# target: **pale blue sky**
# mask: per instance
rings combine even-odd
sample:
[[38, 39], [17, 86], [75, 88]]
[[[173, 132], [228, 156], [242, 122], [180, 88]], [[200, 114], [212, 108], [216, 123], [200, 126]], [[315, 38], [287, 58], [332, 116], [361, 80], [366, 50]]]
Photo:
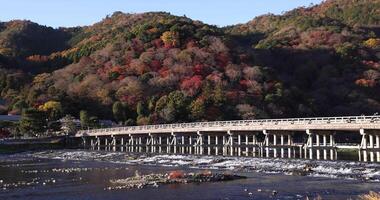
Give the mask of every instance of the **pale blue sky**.
[[128, 13], [137, 13], [149, 11], [165, 11], [177, 15], [185, 15], [193, 19], [200, 20], [206, 23], [221, 26], [247, 22], [256, 16], [268, 13], [280, 14], [284, 11], [287, 11], [300, 6], [308, 6], [313, 3], [314, 4], [320, 3], [323, 0], [185, 0], [90, 0], [0, 0], [0, 21], [8, 21], [14, 19], [26, 19], [45, 25], [56, 27], [68, 27], [75, 26], [90, 25], [103, 19], [106, 15], [111, 14], [115, 11], [120, 11]]

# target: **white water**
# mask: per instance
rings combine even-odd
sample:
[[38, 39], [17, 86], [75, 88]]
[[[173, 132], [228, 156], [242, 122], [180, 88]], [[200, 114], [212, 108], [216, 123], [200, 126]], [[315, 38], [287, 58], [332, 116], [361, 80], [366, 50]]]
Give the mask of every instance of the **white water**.
[[350, 161], [327, 161], [307, 160], [295, 159], [265, 158], [237, 157], [207, 156], [183, 155], [135, 155], [122, 152], [89, 151], [81, 150], [56, 150], [54, 151], [45, 151], [25, 154], [29, 156], [40, 158], [45, 158], [65, 160], [77, 160], [104, 161], [136, 165], [147, 165], [170, 166], [196, 168], [215, 169], [243, 171], [251, 171], [269, 173], [275, 173], [294, 174], [297, 172], [303, 172], [306, 166], [309, 170], [305, 175], [310, 176], [335, 178], [356, 179], [365, 180], [373, 182], [380, 182], [380, 163], [365, 163]]

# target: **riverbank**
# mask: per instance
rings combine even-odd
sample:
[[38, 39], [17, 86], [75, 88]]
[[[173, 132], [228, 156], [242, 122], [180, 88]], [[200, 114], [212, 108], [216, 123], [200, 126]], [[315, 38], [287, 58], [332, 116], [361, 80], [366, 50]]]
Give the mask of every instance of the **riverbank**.
[[74, 148], [78, 146], [75, 142], [71, 142], [66, 136], [57, 136], [55, 137], [38, 138], [20, 139], [12, 139], [0, 140], [0, 154], [5, 154], [18, 153], [28, 151], [36, 151], [47, 150], [52, 149], [50, 150], [57, 149]]

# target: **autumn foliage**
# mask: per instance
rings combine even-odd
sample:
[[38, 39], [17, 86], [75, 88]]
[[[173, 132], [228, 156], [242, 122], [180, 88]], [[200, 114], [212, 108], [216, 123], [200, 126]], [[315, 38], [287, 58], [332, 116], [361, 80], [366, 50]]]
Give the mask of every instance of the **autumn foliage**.
[[18, 113], [25, 107], [33, 107], [53, 118], [68, 114], [78, 117], [80, 110], [91, 110], [91, 115], [98, 118], [111, 119], [125, 125], [196, 121], [282, 117], [303, 117], [364, 114], [372, 114], [380, 109], [379, 88], [380, 57], [378, 52], [380, 36], [376, 28], [380, 23], [374, 13], [380, 8], [376, 1], [337, 0], [324, 2], [319, 5], [295, 9], [282, 15], [266, 15], [258, 17], [247, 23], [221, 28], [190, 19], [161, 12], [152, 12], [137, 14], [114, 13], [94, 25], [85, 27], [53, 29], [25, 21], [0, 22], [0, 88], [3, 112]]

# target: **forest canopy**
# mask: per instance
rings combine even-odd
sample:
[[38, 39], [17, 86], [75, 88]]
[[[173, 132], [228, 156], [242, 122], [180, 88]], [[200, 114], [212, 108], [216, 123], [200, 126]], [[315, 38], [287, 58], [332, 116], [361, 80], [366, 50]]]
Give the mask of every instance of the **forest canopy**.
[[43, 115], [50, 120], [56, 120], [68, 114], [84, 120], [88, 125], [100, 119], [109, 119], [125, 125], [217, 120], [347, 115], [372, 114], [380, 110], [380, 2], [375, 0], [330, 0], [314, 6], [298, 8], [281, 15], [266, 15], [258, 17], [247, 23], [221, 28], [190, 19], [161, 12], [134, 14], [115, 13], [92, 26], [54, 29], [26, 21], [18, 20], [0, 23], [0, 86], [1, 98], [0, 113], [7, 114]]

